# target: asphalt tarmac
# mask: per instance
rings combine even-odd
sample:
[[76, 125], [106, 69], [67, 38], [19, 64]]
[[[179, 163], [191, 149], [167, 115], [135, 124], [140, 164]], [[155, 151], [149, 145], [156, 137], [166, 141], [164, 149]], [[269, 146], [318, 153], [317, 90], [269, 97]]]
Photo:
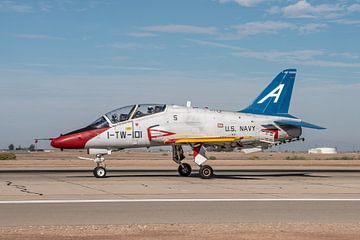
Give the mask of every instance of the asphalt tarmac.
[[360, 207], [359, 201], [292, 201], [263, 201], [259, 202], [253, 201], [233, 201], [229, 202], [213, 201], [164, 202], [155, 201], [151, 202], [105, 202], [89, 203], [85, 202], [57, 203], [2, 204], [0, 207], [1, 216], [0, 221], [0, 226], [39, 225], [72, 225], [115, 224], [175, 224], [242, 223], [319, 223], [327, 224], [331, 223], [352, 224], [359, 223], [360, 219], [359, 215]]
[[175, 170], [112, 169], [104, 179], [96, 179], [88, 169], [82, 168], [60, 169], [51, 168], [47, 169], [0, 169], [0, 226], [108, 224], [215, 223], [328, 223], [355, 224], [360, 223], [360, 170], [355, 168], [340, 169], [320, 168], [303, 170], [291, 169], [273, 170], [275, 169], [257, 168], [244, 170], [238, 169], [216, 171], [216, 177], [208, 180], [200, 179], [195, 171], [190, 177], [179, 177]]

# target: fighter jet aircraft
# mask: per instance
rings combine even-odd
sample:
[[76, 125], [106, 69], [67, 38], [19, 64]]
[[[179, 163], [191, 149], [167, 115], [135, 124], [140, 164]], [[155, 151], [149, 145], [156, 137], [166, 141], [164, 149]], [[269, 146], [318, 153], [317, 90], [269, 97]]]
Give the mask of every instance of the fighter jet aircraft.
[[297, 69], [286, 69], [279, 73], [273, 80], [249, 106], [240, 111], [233, 111], [213, 110], [206, 108], [197, 108], [190, 105], [184, 106], [161, 104], [136, 104], [119, 108], [105, 114], [88, 126], [68, 133], [52, 139], [51, 144], [54, 148], [67, 149], [87, 149], [88, 153], [97, 155], [94, 160], [97, 166], [93, 170], [94, 177], [101, 178], [106, 177], [106, 169], [104, 156], [114, 151], [130, 148], [150, 147], [168, 145], [172, 146], [173, 159], [178, 165], [178, 173], [182, 176], [188, 176], [192, 173], [191, 165], [181, 162], [185, 157], [182, 145], [189, 145], [193, 151], [193, 160], [199, 167], [199, 174], [201, 178], [212, 178], [213, 170], [210, 166], [205, 164], [208, 159], [206, 155], [206, 147], [211, 146], [238, 148], [247, 153], [263, 150], [275, 145], [301, 140], [302, 128], [325, 129], [319, 126], [306, 122], [289, 114], [288, 111]]

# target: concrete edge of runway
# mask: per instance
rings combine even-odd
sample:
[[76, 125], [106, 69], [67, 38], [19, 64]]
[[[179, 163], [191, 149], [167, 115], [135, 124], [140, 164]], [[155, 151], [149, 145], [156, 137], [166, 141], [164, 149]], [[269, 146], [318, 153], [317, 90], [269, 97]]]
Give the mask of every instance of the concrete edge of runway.
[[67, 199], [63, 200], [59, 199], [43, 200], [10, 200], [0, 201], [0, 204], [42, 204], [77, 203], [132, 203], [171, 202], [360, 202], [360, 198], [247, 198], [185, 198], [152, 198], [144, 199], [138, 198], [140, 199]]

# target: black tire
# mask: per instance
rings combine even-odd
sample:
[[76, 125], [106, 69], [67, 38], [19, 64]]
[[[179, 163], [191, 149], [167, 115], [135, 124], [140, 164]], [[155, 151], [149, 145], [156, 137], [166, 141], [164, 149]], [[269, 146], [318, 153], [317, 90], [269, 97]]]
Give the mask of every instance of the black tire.
[[106, 177], [106, 169], [103, 167], [96, 167], [95, 169], [94, 167], [93, 173], [96, 178], [102, 178]]
[[204, 165], [200, 167], [199, 172], [201, 178], [206, 179], [212, 178], [214, 174], [213, 169], [212, 170], [211, 166], [207, 165]]
[[178, 170], [179, 175], [182, 176], [186, 177], [190, 175], [192, 171], [192, 169], [190, 165], [186, 163], [183, 163], [179, 165]]

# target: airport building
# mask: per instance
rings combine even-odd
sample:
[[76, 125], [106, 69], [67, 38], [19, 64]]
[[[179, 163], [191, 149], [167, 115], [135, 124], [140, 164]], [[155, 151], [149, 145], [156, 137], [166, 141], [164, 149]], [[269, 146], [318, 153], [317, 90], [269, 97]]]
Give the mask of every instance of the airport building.
[[322, 147], [320, 148], [313, 148], [308, 150], [308, 153], [311, 154], [336, 154], [337, 152], [336, 148], [326, 147]]

